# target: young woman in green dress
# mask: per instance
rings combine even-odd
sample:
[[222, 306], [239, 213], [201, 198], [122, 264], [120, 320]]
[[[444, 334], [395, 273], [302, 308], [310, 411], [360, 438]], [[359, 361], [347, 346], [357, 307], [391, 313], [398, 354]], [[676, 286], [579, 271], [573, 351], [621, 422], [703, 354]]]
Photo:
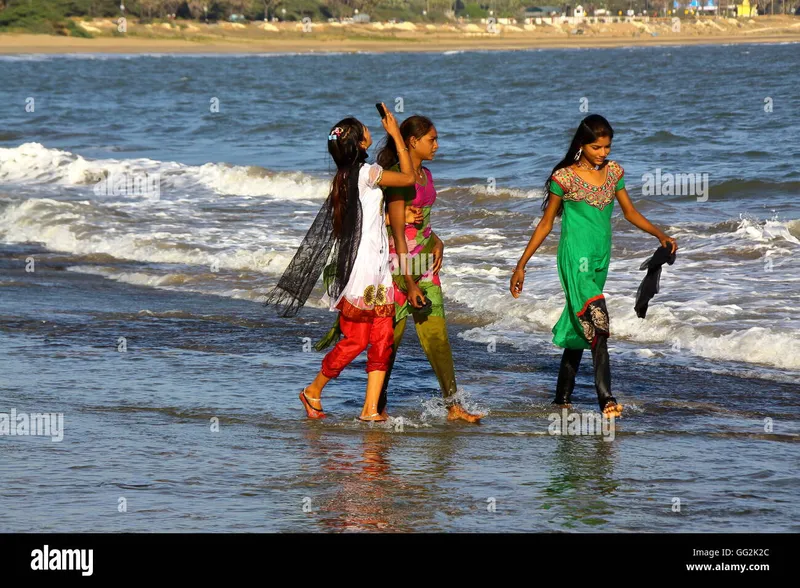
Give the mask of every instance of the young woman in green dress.
[[566, 302], [562, 315], [552, 330], [554, 344], [564, 349], [553, 404], [569, 406], [577, 371], [584, 349], [591, 349], [595, 375], [595, 384], [600, 410], [607, 416], [619, 416], [623, 409], [611, 393], [611, 379], [607, 343], [609, 335], [609, 318], [603, 293], [611, 255], [611, 216], [615, 196], [626, 219], [638, 228], [656, 237], [663, 246], [677, 250], [677, 242], [648, 221], [633, 205], [626, 191], [623, 167], [608, 158], [613, 137], [613, 129], [604, 117], [592, 114], [582, 121], [563, 160], [555, 167], [545, 184], [545, 197], [542, 205], [543, 215], [513, 273], [510, 286], [512, 296], [517, 299], [522, 292], [525, 275], [525, 266], [552, 229], [555, 217], [563, 215], [557, 258], [558, 271]]

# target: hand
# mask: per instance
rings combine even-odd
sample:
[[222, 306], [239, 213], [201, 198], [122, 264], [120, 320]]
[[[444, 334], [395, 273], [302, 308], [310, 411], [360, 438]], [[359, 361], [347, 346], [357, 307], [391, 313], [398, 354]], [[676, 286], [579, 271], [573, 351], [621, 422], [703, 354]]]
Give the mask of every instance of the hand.
[[418, 225], [422, 223], [424, 216], [422, 208], [413, 206], [407, 206], [405, 209], [405, 223], [408, 224]]
[[425, 303], [426, 299], [420, 288], [414, 283], [408, 287], [407, 295], [409, 303], [414, 308], [418, 309], [422, 307]]
[[385, 104], [381, 103], [386, 113], [385, 117], [381, 119], [382, 124], [387, 133], [388, 134], [393, 137], [401, 137], [399, 127], [396, 119], [390, 110], [386, 106]]
[[677, 241], [673, 238], [664, 234], [658, 238], [662, 246], [667, 247], [672, 247], [671, 253], [675, 253], [678, 250]]
[[514, 298], [518, 298], [522, 291], [525, 277], [525, 270], [520, 268], [516, 268], [511, 278], [510, 287], [510, 292]]
[[434, 274], [438, 274], [442, 266], [443, 258], [443, 253], [444, 245], [441, 240], [437, 240], [437, 242], [432, 251], [433, 258], [433, 262], [432, 269]]

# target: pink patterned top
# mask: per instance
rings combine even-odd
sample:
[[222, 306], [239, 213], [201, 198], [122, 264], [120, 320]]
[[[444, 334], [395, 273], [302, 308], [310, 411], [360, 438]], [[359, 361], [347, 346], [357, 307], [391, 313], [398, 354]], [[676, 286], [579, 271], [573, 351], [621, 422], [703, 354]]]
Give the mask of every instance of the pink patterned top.
[[[439, 276], [433, 272], [432, 263], [427, 255], [423, 255], [426, 259], [415, 258], [425, 248], [432, 237], [432, 229], [430, 221], [430, 213], [437, 196], [431, 172], [423, 166], [427, 179], [425, 186], [416, 183], [414, 193], [409, 189], [404, 189], [404, 195], [407, 206], [421, 207], [423, 212], [423, 221], [418, 225], [407, 223], [405, 227], [405, 234], [406, 242], [409, 253], [409, 264], [418, 264], [417, 267], [429, 267], [423, 274], [419, 282], [426, 282], [441, 287], [441, 282]], [[389, 250], [393, 265], [399, 265], [394, 238], [389, 227]], [[397, 304], [402, 305], [406, 303], [406, 296], [401, 290], [395, 289], [395, 300]], [[393, 267], [393, 271], [399, 271], [398, 268]]]

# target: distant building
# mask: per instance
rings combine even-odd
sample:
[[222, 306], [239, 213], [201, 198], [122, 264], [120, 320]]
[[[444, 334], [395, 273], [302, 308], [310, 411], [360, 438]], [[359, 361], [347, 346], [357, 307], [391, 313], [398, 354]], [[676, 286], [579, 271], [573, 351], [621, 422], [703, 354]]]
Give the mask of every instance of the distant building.
[[353, 19], [352, 19], [354, 23], [369, 23], [370, 21], [370, 17], [368, 14], [364, 13], [361, 13], [354, 15]]
[[555, 6], [533, 6], [525, 8], [524, 15], [527, 17], [548, 17], [552, 15], [552, 14], [561, 15], [563, 11], [561, 7]]

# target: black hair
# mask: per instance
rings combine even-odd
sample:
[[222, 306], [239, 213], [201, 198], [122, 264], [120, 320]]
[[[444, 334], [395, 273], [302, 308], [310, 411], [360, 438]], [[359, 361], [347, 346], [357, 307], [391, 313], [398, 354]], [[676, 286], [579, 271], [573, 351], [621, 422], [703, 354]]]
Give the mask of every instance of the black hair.
[[348, 189], [350, 176], [354, 174], [356, 182], [358, 171], [361, 165], [367, 158], [367, 154], [362, 145], [365, 135], [365, 127], [359, 120], [353, 117], [348, 117], [338, 122], [330, 131], [327, 146], [329, 152], [337, 166], [337, 170], [332, 182], [329, 194], [333, 209], [333, 234], [338, 240], [342, 235], [347, 213]]
[[[420, 115], [412, 115], [403, 121], [399, 128], [404, 141], [408, 147], [409, 140], [413, 137], [420, 139], [430, 132], [434, 125], [432, 121], [427, 117]], [[380, 149], [376, 158], [376, 162], [384, 169], [388, 169], [398, 163], [399, 159], [396, 145], [393, 139], [387, 136], [385, 141]]]
[[[563, 159], [555, 166], [545, 182], [544, 189], [544, 195], [542, 205], [542, 211], [546, 210], [550, 199], [550, 182], [553, 175], [558, 170], [569, 166], [575, 163], [578, 152], [584, 145], [590, 144], [602, 137], [608, 137], [609, 140], [613, 139], [614, 133], [613, 129], [608, 121], [600, 115], [593, 114], [584, 118], [581, 122], [574, 135], [569, 148]], [[563, 202], [557, 211], [557, 216], [561, 216], [563, 209]]]

